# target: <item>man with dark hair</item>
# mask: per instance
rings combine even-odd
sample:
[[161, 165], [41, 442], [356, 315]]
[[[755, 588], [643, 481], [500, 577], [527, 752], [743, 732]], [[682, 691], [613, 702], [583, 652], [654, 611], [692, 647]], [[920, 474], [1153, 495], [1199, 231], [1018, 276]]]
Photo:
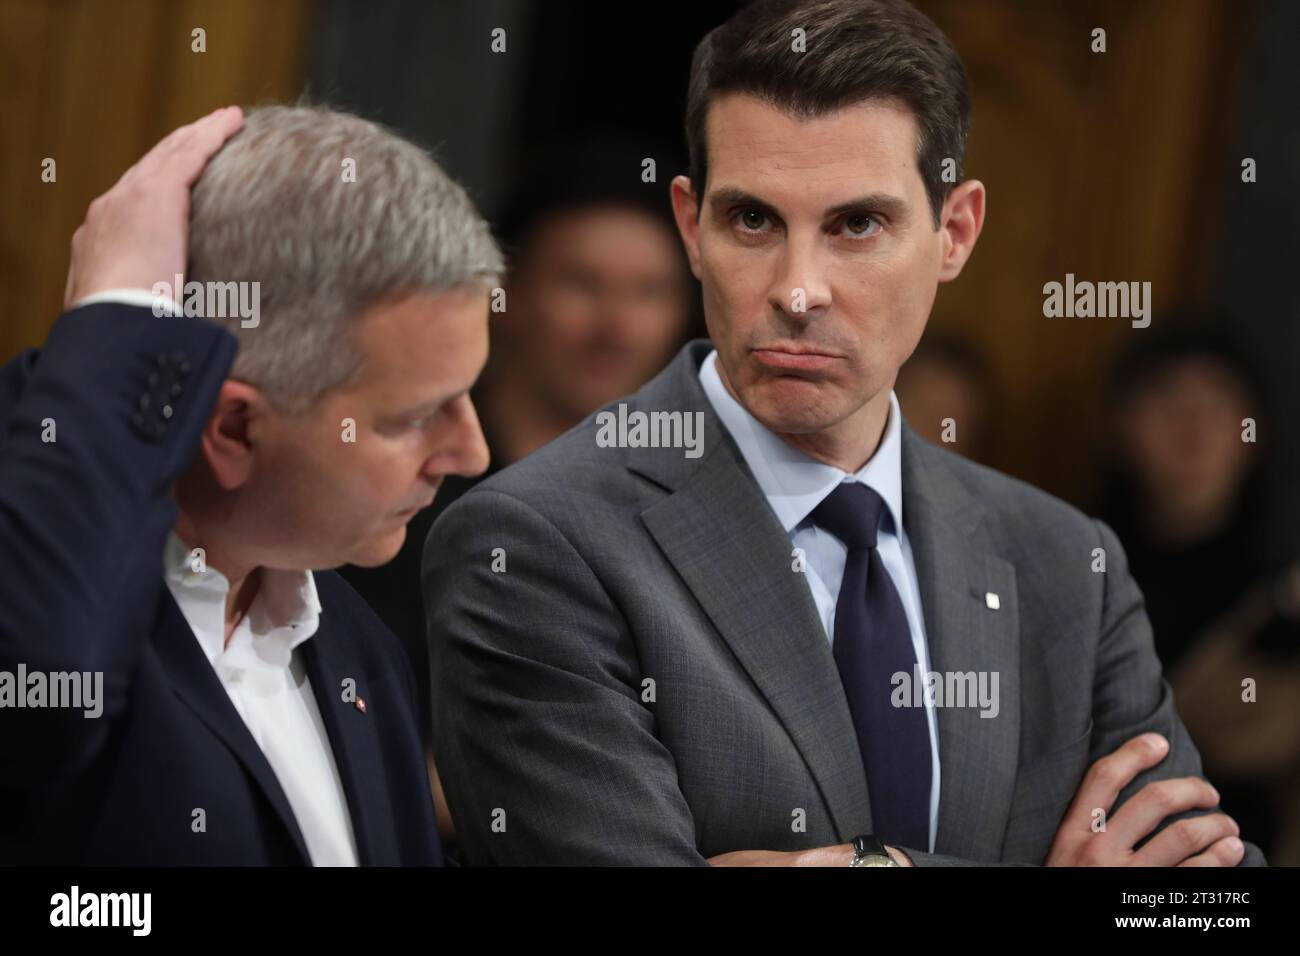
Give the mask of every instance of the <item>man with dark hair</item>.
[[1064, 865], [1229, 865], [1263, 860], [1223, 812], [1174, 707], [1121, 546], [1109, 528], [1040, 491], [923, 442], [903, 421], [892, 389], [899, 368], [919, 342], [939, 283], [958, 278], [984, 224], [985, 187], [961, 176], [970, 102], [963, 68], [947, 37], [906, 3], [880, 0], [759, 1], [704, 38], [694, 57], [686, 114], [692, 173], [670, 187], [676, 222], [701, 288], [710, 341], [692, 343], [649, 385], [463, 497], [434, 528], [425, 548], [437, 757], [468, 863], [788, 864], [919, 865], [1003, 862]]

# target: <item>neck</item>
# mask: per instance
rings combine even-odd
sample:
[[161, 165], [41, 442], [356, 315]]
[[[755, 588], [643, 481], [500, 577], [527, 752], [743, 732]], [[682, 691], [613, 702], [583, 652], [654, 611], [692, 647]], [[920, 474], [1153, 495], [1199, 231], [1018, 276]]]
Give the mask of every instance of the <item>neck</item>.
[[257, 594], [260, 583], [260, 569], [240, 562], [210, 537], [201, 533], [198, 523], [186, 512], [180, 511], [174, 529], [176, 533], [188, 549], [203, 548], [205, 566], [220, 572], [230, 582], [225, 601], [224, 622], [224, 646], [228, 646], [234, 630], [247, 612]]
[[[795, 433], [772, 432], [789, 445], [818, 461], [835, 467], [849, 474], [857, 472], [874, 456], [882, 440], [890, 411], [891, 381], [888, 387], [882, 389], [851, 415], [829, 428], [817, 432]], [[716, 368], [725, 388], [739, 404], [744, 405], [729, 380], [720, 361]]]

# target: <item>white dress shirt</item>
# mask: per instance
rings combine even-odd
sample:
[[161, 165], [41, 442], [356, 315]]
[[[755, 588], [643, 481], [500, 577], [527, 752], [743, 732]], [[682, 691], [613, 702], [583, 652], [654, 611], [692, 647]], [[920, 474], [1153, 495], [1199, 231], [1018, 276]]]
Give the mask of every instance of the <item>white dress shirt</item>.
[[234, 706], [269, 763], [288, 800], [315, 866], [358, 866], [357, 849], [345, 795], [328, 736], [297, 646], [316, 634], [321, 608], [311, 572], [262, 569], [258, 593], [225, 645], [225, 604], [230, 585], [224, 574], [210, 567], [196, 573], [192, 568], [190, 551], [173, 531], [166, 542], [164, 561], [166, 583]]
[[178, 311], [180, 315], [184, 315], [183, 307], [167, 296], [155, 295], [149, 290], [129, 288], [117, 288], [86, 296], [74, 303], [73, 308], [104, 302], [114, 302], [127, 305], [152, 308], [157, 302], [159, 310], [169, 309], [174, 313]]
[[[200, 572], [192, 571], [190, 551], [173, 531], [165, 544], [164, 565], [167, 586], [240, 716], [272, 768], [294, 814], [314, 866], [358, 866], [358, 856], [346, 798], [323, 721], [297, 647], [316, 633], [321, 609], [312, 573], [262, 569], [259, 592], [225, 645], [225, 604], [230, 582], [212, 567]], [[174, 314], [184, 314], [174, 300], [137, 288], [116, 288], [81, 298], [73, 308], [107, 301], [142, 307], [171, 307]]]
[[[842, 482], [860, 482], [878, 493], [885, 503], [878, 535], [877, 551], [901, 599], [921, 673], [931, 670], [915, 565], [903, 522], [903, 493], [901, 475], [901, 415], [896, 397], [891, 390], [889, 414], [884, 433], [876, 452], [860, 470], [852, 474], [818, 461], [783, 441], [748, 412], [726, 389], [716, 369], [716, 350], [704, 360], [698, 376], [708, 399], [737, 446], [794, 547], [803, 549], [806, 567], [805, 577], [811, 590], [827, 639], [833, 642], [835, 612], [848, 549], [833, 534], [812, 524], [808, 515]], [[928, 850], [933, 853], [938, 819], [940, 776], [937, 723], [932, 699], [924, 694], [932, 761]]]

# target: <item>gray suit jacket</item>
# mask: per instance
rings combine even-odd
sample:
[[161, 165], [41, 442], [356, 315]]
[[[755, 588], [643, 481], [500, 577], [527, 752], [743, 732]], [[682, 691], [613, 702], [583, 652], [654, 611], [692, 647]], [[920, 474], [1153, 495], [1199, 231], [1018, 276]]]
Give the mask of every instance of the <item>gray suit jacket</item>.
[[[842, 685], [809, 588], [794, 562], [791, 543], [698, 384], [698, 367], [712, 346], [695, 341], [628, 403], [629, 410], [703, 412], [703, 456], [688, 459], [681, 448], [598, 447], [595, 417], [466, 494], [441, 517], [426, 540], [422, 578], [429, 618], [435, 754], [465, 862], [472, 864], [699, 864], [714, 854], [743, 849], [791, 850], [843, 843], [872, 830], [870, 796]], [[914, 552], [933, 670], [999, 672], [1000, 713], [983, 719], [977, 707], [937, 709], [942, 781], [935, 855], [907, 847], [917, 865], [1041, 861], [1088, 765], [1143, 731], [1159, 731], [1172, 742], [1168, 757], [1121, 792], [1120, 803], [1152, 779], [1201, 774], [1201, 763], [1163, 680], [1141, 596], [1111, 529], [1039, 490], [926, 443], [903, 425], [902, 463], [905, 524]], [[1105, 551], [1106, 572], [1093, 572], [1095, 548]], [[1246, 862], [1263, 863], [1259, 850], [1247, 843]]]

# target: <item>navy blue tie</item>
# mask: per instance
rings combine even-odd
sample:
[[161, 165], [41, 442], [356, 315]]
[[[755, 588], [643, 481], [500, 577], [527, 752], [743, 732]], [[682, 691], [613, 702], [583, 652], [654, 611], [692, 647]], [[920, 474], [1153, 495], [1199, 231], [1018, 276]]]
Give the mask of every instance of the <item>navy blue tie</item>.
[[904, 608], [877, 551], [877, 530], [885, 502], [875, 491], [858, 482], [842, 482], [811, 514], [812, 523], [836, 536], [848, 549], [835, 613], [833, 651], [851, 713], [866, 774], [875, 834], [883, 843], [926, 851], [929, 847], [929, 813], [932, 766], [928, 725], [924, 707], [912, 707], [912, 693], [906, 695], [904, 708], [891, 706], [894, 673], [907, 674], [909, 689], [915, 677], [916, 657]]

